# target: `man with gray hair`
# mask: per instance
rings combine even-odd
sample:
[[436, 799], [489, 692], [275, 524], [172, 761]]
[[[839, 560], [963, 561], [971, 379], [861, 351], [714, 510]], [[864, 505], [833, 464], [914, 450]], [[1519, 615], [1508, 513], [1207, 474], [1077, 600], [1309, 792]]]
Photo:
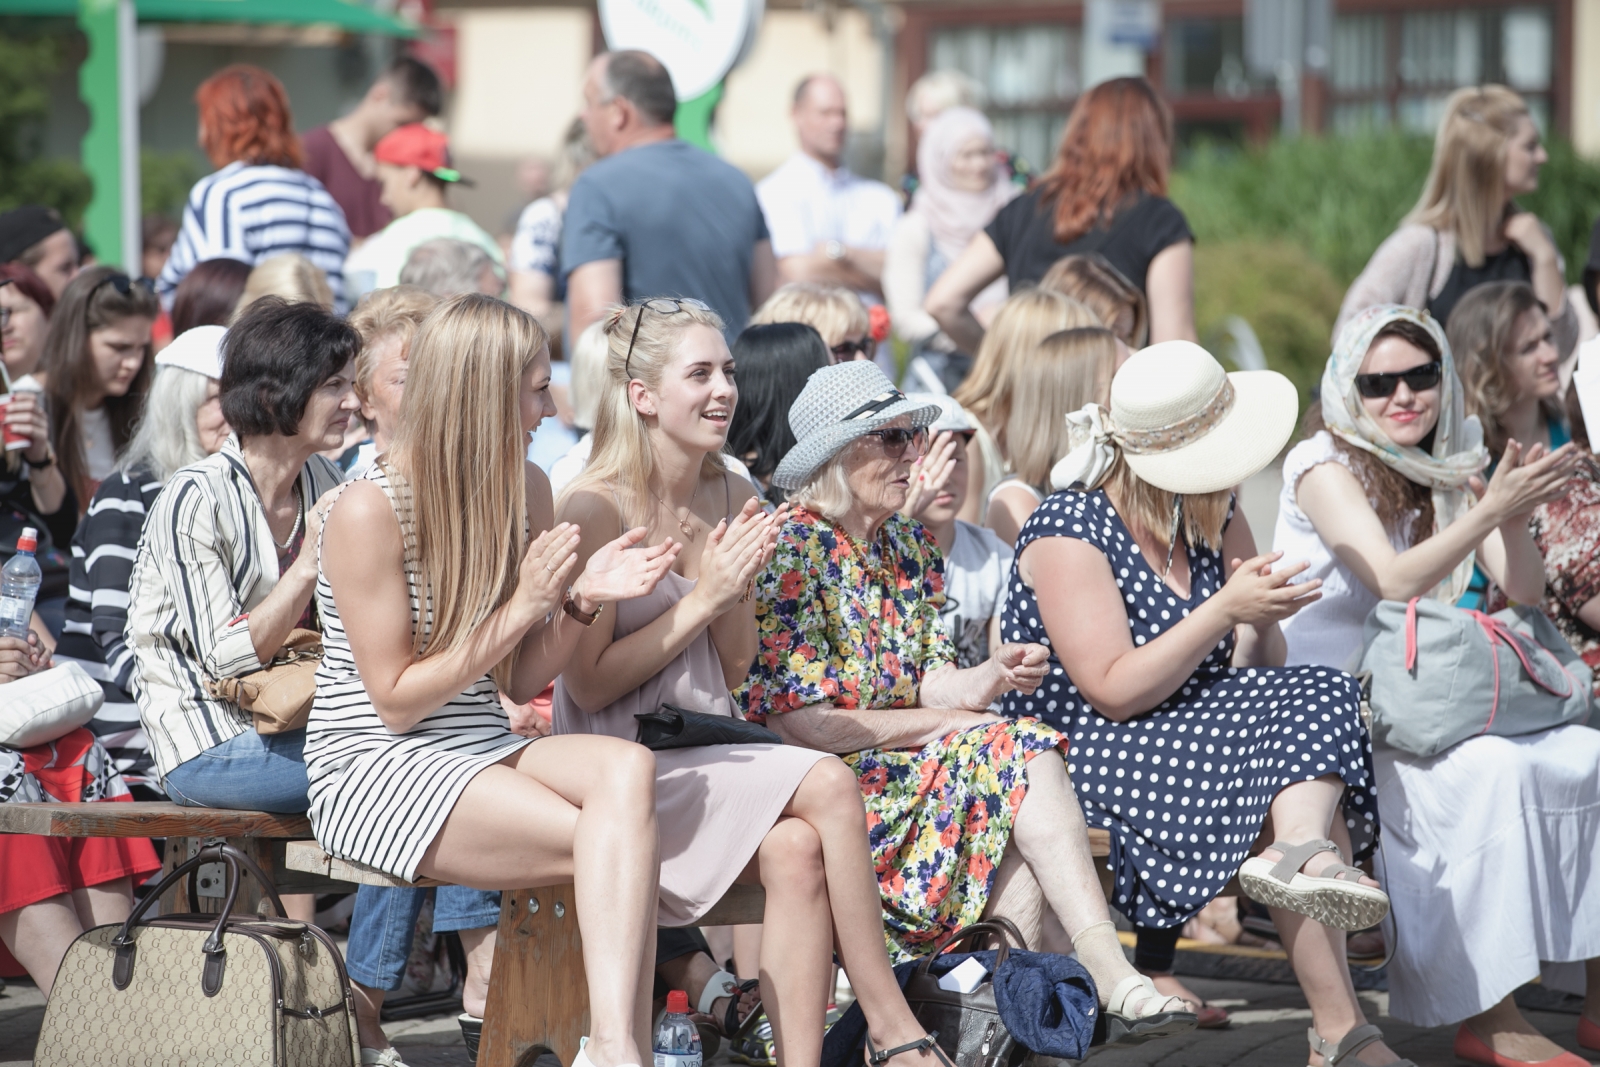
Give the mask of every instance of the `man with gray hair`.
[[415, 285], [442, 299], [472, 291], [498, 297], [503, 293], [504, 282], [494, 261], [480, 246], [466, 241], [449, 238], [437, 238], [418, 245], [411, 253], [399, 275], [400, 284]]
[[560, 263], [567, 284], [568, 336], [577, 337], [611, 305], [648, 297], [693, 297], [710, 305], [725, 321], [730, 337], [745, 327], [752, 307], [759, 305], [774, 288], [776, 270], [765, 220], [750, 181], [732, 165], [676, 137], [673, 126], [677, 100], [668, 72], [658, 60], [643, 51], [620, 51], [597, 56], [586, 73], [582, 117], [598, 159], [573, 185], [563, 228]]

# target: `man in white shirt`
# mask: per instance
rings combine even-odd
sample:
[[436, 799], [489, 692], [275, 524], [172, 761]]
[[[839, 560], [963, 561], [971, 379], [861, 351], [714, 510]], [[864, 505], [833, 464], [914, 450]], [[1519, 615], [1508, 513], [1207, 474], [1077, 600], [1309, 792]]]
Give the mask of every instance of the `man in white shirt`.
[[885, 251], [902, 206], [898, 195], [886, 184], [856, 176], [842, 165], [848, 125], [844, 87], [831, 75], [811, 75], [796, 90], [792, 114], [801, 150], [757, 184], [757, 194], [767, 221], [781, 283], [804, 281], [844, 286], [871, 298], [882, 299], [881, 276]]

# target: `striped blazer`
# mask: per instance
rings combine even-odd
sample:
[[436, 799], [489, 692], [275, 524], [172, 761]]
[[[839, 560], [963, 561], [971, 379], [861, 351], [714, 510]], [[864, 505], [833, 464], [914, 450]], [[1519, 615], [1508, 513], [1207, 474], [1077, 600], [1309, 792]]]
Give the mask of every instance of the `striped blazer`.
[[[219, 453], [175, 473], [150, 507], [131, 576], [126, 641], [134, 656], [133, 686], [159, 775], [253, 727], [248, 717], [233, 703], [212, 698], [205, 689], [205, 680], [239, 676], [262, 668], [249, 633], [249, 613], [278, 583], [277, 555], [269, 526], [236, 437], [230, 436]], [[342, 479], [337, 466], [315, 454], [301, 471], [300, 486], [307, 508]]]
[[349, 252], [350, 236], [343, 211], [318, 180], [299, 170], [274, 166], [254, 166], [237, 161], [199, 180], [193, 187], [183, 213], [180, 231], [156, 284], [164, 306], [170, 309], [177, 286], [200, 261], [224, 257], [255, 265], [272, 256], [285, 253], [299, 253], [326, 274], [339, 312], [346, 310], [343, 264]]

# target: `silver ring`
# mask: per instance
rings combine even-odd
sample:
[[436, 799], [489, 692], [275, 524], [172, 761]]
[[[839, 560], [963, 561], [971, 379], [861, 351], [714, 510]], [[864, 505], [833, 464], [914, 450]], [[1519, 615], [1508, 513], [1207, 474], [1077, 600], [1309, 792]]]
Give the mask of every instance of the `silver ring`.
[[548, 573], [555, 573], [552, 569], [547, 562], [543, 564]]

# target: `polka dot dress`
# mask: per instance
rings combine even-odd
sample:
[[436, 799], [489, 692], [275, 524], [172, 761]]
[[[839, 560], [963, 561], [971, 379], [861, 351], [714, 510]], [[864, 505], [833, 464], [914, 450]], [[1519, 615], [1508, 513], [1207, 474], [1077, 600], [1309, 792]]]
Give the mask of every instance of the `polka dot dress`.
[[[1052, 650], [1051, 672], [1034, 695], [1007, 693], [1002, 702], [1008, 716], [1038, 718], [1071, 736], [1069, 767], [1089, 824], [1110, 830], [1115, 906], [1139, 926], [1165, 928], [1181, 924], [1222, 891], [1256, 840], [1276, 793], [1296, 782], [1337, 774], [1346, 783], [1345, 814], [1359, 856], [1369, 849], [1377, 831], [1369, 739], [1359, 716], [1359, 690], [1350, 675], [1327, 668], [1232, 668], [1234, 638], [1230, 632], [1171, 697], [1152, 711], [1121, 724], [1102, 717], [1082, 698]], [[1018, 536], [1017, 558], [1033, 540], [1060, 535], [1086, 541], [1105, 553], [1122, 593], [1135, 646], [1156, 640], [1217, 591], [1225, 581], [1220, 552], [1188, 551], [1192, 595], [1183, 600], [1158, 580], [1103, 491], [1087, 492], [1058, 491], [1037, 508]], [[1031, 588], [1022, 582], [1014, 565], [1003, 620], [1005, 641], [1050, 644]]]

